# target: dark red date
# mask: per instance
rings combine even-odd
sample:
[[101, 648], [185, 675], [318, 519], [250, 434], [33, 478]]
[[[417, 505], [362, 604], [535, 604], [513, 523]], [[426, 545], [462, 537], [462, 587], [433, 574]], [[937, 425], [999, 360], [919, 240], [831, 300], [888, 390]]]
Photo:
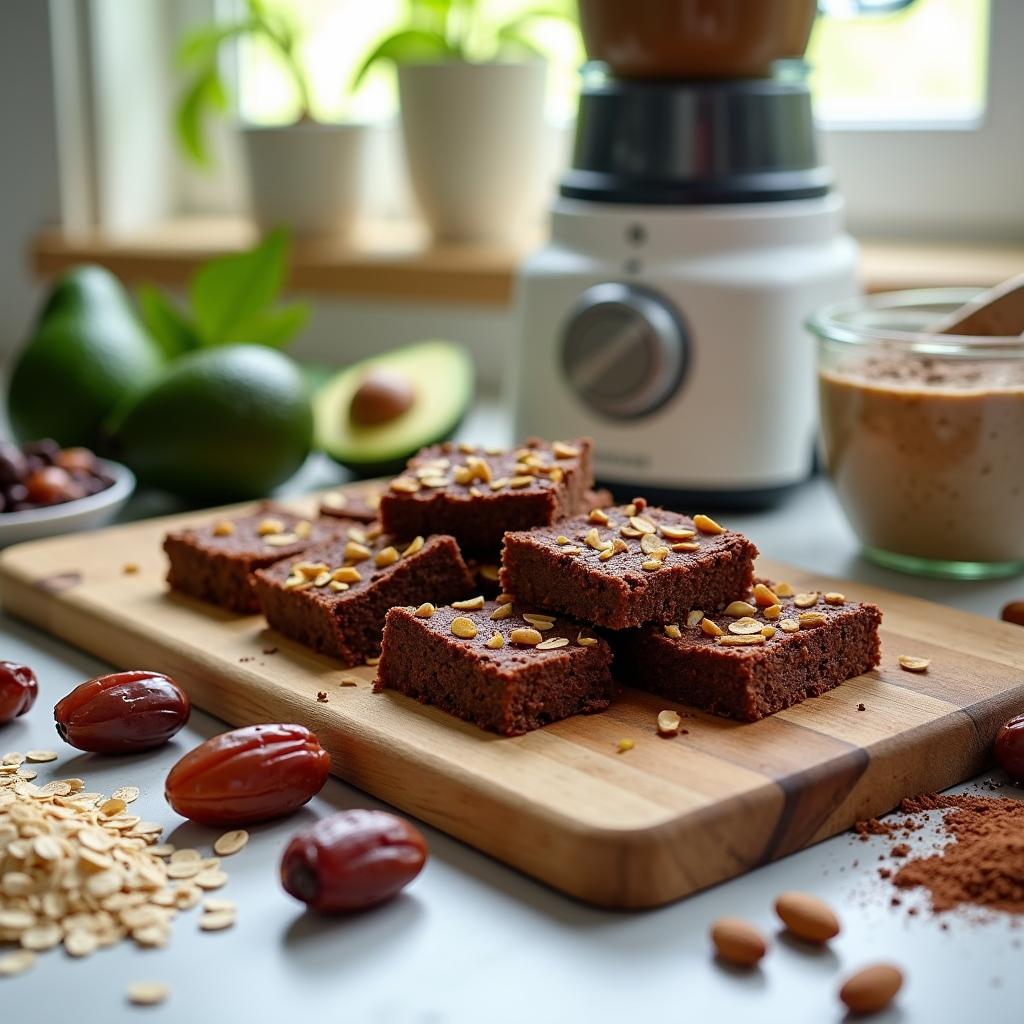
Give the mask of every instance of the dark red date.
[[38, 683], [34, 672], [28, 666], [12, 661], [0, 661], [0, 724], [5, 724], [28, 712], [34, 704], [38, 695]]
[[225, 826], [238, 826], [282, 816], [307, 803], [324, 785], [330, 769], [330, 757], [310, 730], [295, 724], [264, 724], [242, 728], [213, 737], [184, 756], [171, 770], [165, 784], [166, 800], [177, 813], [202, 824]]
[[296, 835], [285, 850], [280, 867], [282, 883], [287, 892], [318, 912], [349, 912], [365, 909], [391, 898], [418, 875], [427, 860], [427, 846], [422, 834], [404, 819], [383, 811], [356, 809], [337, 813], [321, 820]]
[[1017, 625], [1024, 626], [1024, 600], [1013, 601], [1004, 606], [1001, 613], [1001, 618], [1005, 621]]
[[149, 671], [137, 670], [109, 674], [92, 679], [82, 684], [61, 700], [54, 708], [57, 732], [64, 741], [81, 750], [107, 754], [140, 752], [160, 746], [172, 738], [188, 721], [191, 709], [188, 695], [169, 676]]
[[1013, 782], [1024, 782], [1024, 714], [1011, 719], [1000, 727], [995, 739], [995, 755], [999, 764]]

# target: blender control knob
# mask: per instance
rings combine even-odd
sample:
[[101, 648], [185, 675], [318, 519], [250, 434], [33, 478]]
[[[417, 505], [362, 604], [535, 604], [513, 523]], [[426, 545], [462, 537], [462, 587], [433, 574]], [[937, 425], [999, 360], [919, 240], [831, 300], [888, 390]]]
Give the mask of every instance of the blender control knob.
[[688, 341], [686, 329], [681, 316], [666, 298], [651, 290], [621, 283], [607, 282], [586, 289], [569, 313], [563, 333], [562, 364], [566, 380], [578, 397], [591, 409], [610, 418], [631, 419], [649, 414], [664, 404], [679, 388], [686, 371]]

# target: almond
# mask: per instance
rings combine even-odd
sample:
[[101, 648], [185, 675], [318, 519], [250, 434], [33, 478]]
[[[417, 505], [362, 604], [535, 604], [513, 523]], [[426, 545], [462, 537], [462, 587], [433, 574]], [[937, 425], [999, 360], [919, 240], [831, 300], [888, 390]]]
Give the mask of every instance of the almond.
[[719, 958], [736, 966], [755, 967], [767, 952], [767, 943], [761, 935], [753, 926], [738, 918], [727, 917], [720, 919], [713, 924], [711, 931], [711, 938]]
[[809, 943], [822, 944], [839, 934], [840, 928], [838, 919], [829, 906], [812, 894], [796, 891], [789, 891], [781, 894], [776, 901], [775, 910], [781, 921], [793, 935]]
[[861, 970], [849, 978], [843, 985], [839, 993], [840, 999], [853, 1014], [862, 1015], [876, 1013], [888, 1006], [904, 984], [901, 970], [891, 965], [879, 964]]

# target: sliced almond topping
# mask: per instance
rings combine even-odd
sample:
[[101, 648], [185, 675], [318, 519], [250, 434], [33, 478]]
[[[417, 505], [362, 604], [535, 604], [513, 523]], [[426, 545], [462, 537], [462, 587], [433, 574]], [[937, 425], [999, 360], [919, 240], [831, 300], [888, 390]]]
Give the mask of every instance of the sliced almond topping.
[[285, 547], [296, 543], [299, 539], [298, 535], [293, 532], [279, 533], [264, 537], [264, 542], [267, 546], [276, 547]]
[[536, 650], [553, 650], [568, 646], [570, 640], [565, 637], [553, 637], [536, 645]]
[[534, 478], [528, 475], [517, 475], [508, 480], [508, 487], [511, 489], [521, 489], [530, 486]]
[[560, 546], [566, 545], [571, 543], [570, 538], [564, 535], [559, 535], [556, 539], [556, 543]]
[[570, 546], [564, 548], [562, 553], [568, 555], [578, 555], [581, 553], [581, 549], [577, 546]]
[[617, 553], [611, 546], [600, 552], [597, 557], [601, 561], [608, 561]]
[[115, 798], [111, 798], [100, 805], [99, 813], [109, 818], [123, 813], [126, 809], [126, 805], [125, 801]]
[[616, 747], [617, 753], [621, 754], [633, 749], [635, 745], [634, 739], [629, 738], [622, 738], [617, 742]]
[[656, 550], [661, 549], [662, 545], [661, 541], [657, 535], [653, 533], [644, 533], [640, 539], [640, 550], [646, 554], [651, 554]]
[[630, 527], [642, 534], [653, 534], [657, 532], [657, 528], [656, 524], [646, 517], [638, 515], [631, 515], [628, 520]]
[[458, 450], [464, 454], [472, 454], [477, 450], [475, 445], [465, 441], [463, 441], [458, 444]]
[[418, 480], [409, 476], [401, 476], [391, 481], [390, 489], [398, 493], [407, 493], [411, 494], [419, 491], [421, 486]]
[[490, 482], [489, 487], [492, 491], [499, 491], [509, 484], [509, 480], [506, 476], [501, 478], [494, 479]]
[[580, 633], [577, 638], [577, 644], [584, 647], [596, 645], [599, 640], [595, 637], [589, 636]]
[[564, 479], [564, 471], [559, 467], [554, 467], [549, 470], [548, 476], [550, 480], [556, 484], [561, 483]]
[[640, 510], [635, 502], [632, 502], [623, 507], [623, 513], [628, 517], [636, 515]]
[[510, 602], [506, 604], [498, 605], [491, 613], [489, 617], [491, 621], [498, 621], [510, 617], [513, 611], [513, 606]]
[[[334, 570], [331, 574], [331, 578], [337, 582], [350, 584], [361, 581], [362, 577], [358, 569], [353, 566], [343, 566]], [[348, 550], [349, 545], [346, 545], [346, 558]]]
[[378, 551], [374, 559], [376, 568], [385, 568], [397, 562], [400, 556], [398, 550], [393, 546], [389, 545]]
[[316, 576], [312, 581], [314, 587], [321, 587], [325, 586], [331, 582], [331, 576], [330, 572], [324, 571]]
[[347, 531], [347, 538], [360, 544], [366, 544], [368, 538], [364, 528], [357, 526], [352, 526]]
[[802, 612], [798, 618], [799, 628], [804, 629], [817, 628], [823, 626], [827, 623], [827, 617], [821, 612]]
[[609, 518], [607, 514], [604, 510], [595, 508], [590, 511], [588, 518], [590, 522], [607, 526], [609, 522]]
[[899, 655], [897, 659], [900, 668], [906, 671], [918, 673], [926, 672], [930, 665], [930, 660], [916, 656], [906, 655]]
[[724, 614], [731, 617], [745, 617], [755, 615], [757, 611], [756, 607], [745, 601], [741, 601], [737, 600], [730, 603], [724, 610]]
[[662, 523], [659, 527], [661, 535], [667, 539], [673, 541], [677, 541], [692, 540], [696, 534], [695, 530], [687, 527], [677, 526]]
[[335, 510], [340, 510], [346, 507], [348, 503], [347, 495], [339, 491], [333, 491], [323, 495], [321, 501], [323, 506]]
[[714, 520], [707, 516], [702, 514], [698, 514], [693, 517], [695, 527], [702, 533], [716, 535], [726, 533], [725, 528], [720, 525]]
[[687, 614], [686, 623], [687, 627], [691, 628], [699, 625], [704, 618], [704, 612], [700, 610], [692, 610]]
[[555, 621], [555, 617], [546, 613], [534, 612], [527, 612], [522, 614], [523, 619], [542, 631], [552, 628]]
[[300, 520], [295, 524], [294, 533], [301, 539], [308, 539], [311, 537], [313, 529], [313, 524], [307, 520]]
[[552, 444], [552, 453], [556, 459], [564, 459], [575, 458], [579, 456], [580, 452], [578, 448], [561, 441], [557, 441]]
[[663, 628], [664, 635], [669, 638], [676, 639], [681, 638], [682, 634], [679, 625], [674, 623], [664, 625]]
[[671, 545], [671, 551], [683, 553], [685, 552], [690, 553], [700, 550], [700, 546], [698, 542], [694, 541], [683, 541]]
[[485, 646], [491, 649], [501, 649], [504, 645], [504, 640], [503, 635], [499, 632], [494, 632], [490, 639], [486, 641]]
[[641, 563], [641, 568], [645, 571], [654, 571], [663, 568], [663, 562], [658, 559], [650, 559]]
[[759, 632], [757, 634], [749, 635], [725, 635], [718, 637], [716, 641], [719, 645], [730, 646], [752, 646], [766, 643], [766, 637]]
[[328, 585], [328, 589], [336, 593], [344, 592], [350, 589], [350, 585], [346, 583], [332, 580]]
[[230, 536], [234, 534], [236, 528], [234, 523], [228, 520], [221, 520], [214, 524], [212, 530], [213, 536]]
[[425, 541], [423, 536], [417, 535], [402, 552], [402, 557], [405, 558], [418, 552], [423, 548]]
[[792, 597], [794, 593], [792, 585], [787, 582], [778, 582], [774, 584], [773, 588], [778, 597], [783, 598]]
[[612, 542], [601, 538], [597, 527], [592, 527], [586, 534], [584, 539], [586, 544], [591, 548], [598, 551], [604, 551], [612, 548]]
[[436, 608], [432, 603], [424, 602], [416, 609], [414, 613], [416, 617], [425, 618], [431, 617], [435, 614]]
[[824, 594], [824, 601], [827, 605], [840, 606], [846, 603], [846, 599], [844, 594], [837, 592], [828, 592]]
[[481, 610], [485, 604], [485, 599], [481, 594], [472, 598], [460, 601], [452, 602], [451, 607], [457, 610]]
[[793, 601], [794, 605], [798, 608], [808, 608], [813, 606], [818, 603], [819, 596], [818, 592], [807, 592], [805, 593], [799, 593], [794, 596]]
[[454, 469], [453, 478], [455, 484], [464, 486], [470, 484], [474, 479], [473, 473], [469, 466], [458, 466]]
[[509, 639], [511, 643], [527, 646], [535, 646], [541, 643], [543, 638], [538, 630], [533, 628], [524, 627], [512, 630]]
[[443, 488], [449, 485], [449, 478], [439, 475], [430, 475], [419, 477], [422, 488], [433, 489]]
[[344, 556], [347, 561], [358, 563], [371, 557], [371, 550], [364, 544], [350, 540], [345, 544], [344, 551]]
[[776, 627], [769, 625], [765, 625], [761, 630], [761, 634], [767, 639], [771, 639], [776, 633]]
[[764, 608], [762, 613], [765, 619], [772, 620], [778, 619], [781, 615], [781, 605], [776, 604]]
[[265, 536], [283, 533], [285, 530], [285, 525], [280, 519], [274, 518], [264, 518], [257, 526], [256, 531], [258, 535]]
[[657, 730], [659, 735], [666, 737], [670, 737], [678, 735], [681, 725], [681, 720], [679, 714], [672, 710], [662, 710], [657, 717]]
[[789, 618], [782, 618], [778, 624], [778, 628], [784, 632], [790, 633], [795, 632], [800, 628], [799, 624], [796, 620]]
[[455, 636], [466, 639], [472, 639], [476, 637], [477, 633], [477, 628], [474, 622], [467, 617], [460, 616], [453, 619], [450, 626], [451, 631]]
[[746, 616], [734, 620], [728, 624], [728, 629], [730, 633], [737, 635], [753, 635], [761, 632], [762, 628], [762, 623], [751, 617]]
[[622, 537], [626, 537], [632, 539], [643, 536], [642, 532], [631, 527], [628, 523], [624, 523], [620, 527], [619, 531]]
[[762, 583], [758, 583], [754, 585], [753, 594], [755, 604], [763, 608], [779, 604], [779, 600], [777, 596], [769, 587]]
[[721, 637], [724, 632], [714, 621], [704, 616], [700, 621], [700, 628], [706, 635], [714, 637]]

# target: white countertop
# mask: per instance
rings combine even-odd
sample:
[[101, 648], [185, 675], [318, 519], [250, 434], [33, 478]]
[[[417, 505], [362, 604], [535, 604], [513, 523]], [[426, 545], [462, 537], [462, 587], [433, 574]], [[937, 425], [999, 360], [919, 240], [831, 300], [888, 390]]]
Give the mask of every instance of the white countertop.
[[[873, 1019], [885, 1024], [1019, 1018], [1024, 994], [1020, 932], [1005, 918], [981, 924], [953, 915], [945, 931], [934, 917], [888, 906], [892, 892], [876, 873], [884, 841], [863, 843], [846, 834], [659, 911], [639, 913], [603, 912], [575, 902], [424, 825], [431, 859], [420, 877], [393, 903], [353, 918], [326, 919], [309, 915], [279, 887], [276, 866], [291, 833], [317, 816], [348, 807], [383, 805], [333, 778], [308, 807], [290, 819], [254, 828], [249, 846], [224, 862], [232, 880], [218, 894], [238, 902], [238, 923], [230, 932], [200, 933], [197, 909], [178, 915], [168, 949], [142, 952], [128, 942], [79, 962], [51, 950], [28, 975], [0, 980], [0, 1022], [111, 1024], [132, 1020], [207, 1022], [323, 1020], [348, 1024], [535, 1024], [609, 1021], [824, 1022], [844, 1019], [836, 994], [841, 979], [863, 965], [885, 959], [903, 966], [908, 981], [893, 1008]], [[46, 748], [60, 751], [60, 761], [40, 766], [39, 782], [78, 774], [96, 791], [134, 782], [143, 792], [133, 811], [166, 824], [169, 842], [207, 847], [219, 832], [183, 823], [163, 802], [165, 772], [186, 750], [225, 727], [200, 711], [168, 747], [144, 755], [118, 759], [78, 753], [57, 740], [49, 709], [65, 693], [106, 666], [29, 627], [0, 616], [1, 657], [28, 663], [40, 677], [41, 695], [31, 714], [0, 730], [0, 751]], [[730, 526], [750, 533], [766, 555], [825, 573], [871, 582], [994, 617], [1007, 600], [1024, 596], [1024, 580], [981, 583], [924, 581], [874, 568], [859, 559], [854, 541], [824, 481], [818, 478], [775, 511], [726, 518]], [[829, 902], [841, 916], [844, 930], [828, 949], [810, 953], [780, 936], [771, 908], [775, 895], [787, 888], [809, 889]], [[758, 970], [743, 973], [718, 965], [709, 954], [708, 925], [725, 913], [747, 917], [771, 937], [772, 949]], [[171, 985], [171, 998], [159, 1008], [130, 1007], [124, 993], [129, 982], [155, 979]], [[494, 435], [494, 422], [477, 417], [463, 433], [489, 442]]]

